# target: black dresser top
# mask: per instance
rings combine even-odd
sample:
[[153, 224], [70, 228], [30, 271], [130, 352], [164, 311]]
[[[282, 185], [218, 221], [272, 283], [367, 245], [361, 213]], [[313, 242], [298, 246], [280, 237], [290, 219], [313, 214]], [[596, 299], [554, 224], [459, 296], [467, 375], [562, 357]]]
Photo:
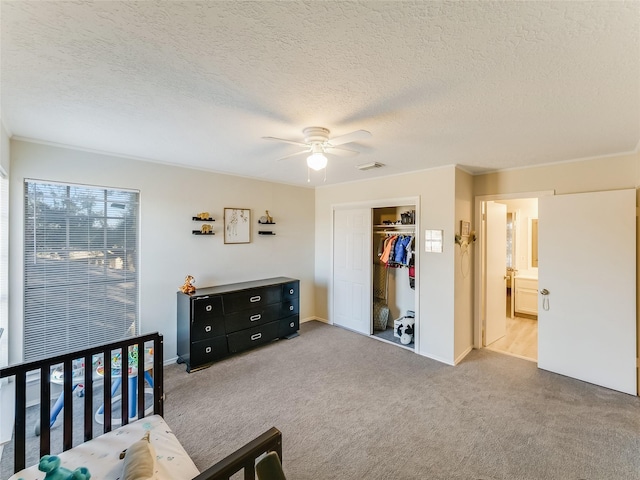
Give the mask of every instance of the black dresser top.
[[179, 291], [177, 293], [182, 295], [186, 295], [191, 297], [195, 297], [220, 294], [264, 287], [298, 281], [298, 279], [287, 277], [275, 277], [272, 278], [250, 281], [222, 285], [210, 287], [196, 288], [196, 292], [190, 295], [185, 294]]

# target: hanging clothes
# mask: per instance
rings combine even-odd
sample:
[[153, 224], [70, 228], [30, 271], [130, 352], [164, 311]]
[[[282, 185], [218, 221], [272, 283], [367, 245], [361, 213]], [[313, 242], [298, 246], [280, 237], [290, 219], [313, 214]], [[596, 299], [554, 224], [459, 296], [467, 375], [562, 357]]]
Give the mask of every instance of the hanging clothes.
[[389, 264], [391, 254], [392, 254], [395, 243], [397, 236], [394, 235], [385, 239], [384, 248], [383, 252], [380, 258], [381, 263]]

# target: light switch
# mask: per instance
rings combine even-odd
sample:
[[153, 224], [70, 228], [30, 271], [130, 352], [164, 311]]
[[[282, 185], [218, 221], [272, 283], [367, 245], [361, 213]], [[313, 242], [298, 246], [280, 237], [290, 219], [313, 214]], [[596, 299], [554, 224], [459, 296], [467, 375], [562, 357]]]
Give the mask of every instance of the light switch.
[[443, 230], [425, 230], [425, 252], [436, 253], [443, 253], [443, 240], [444, 234]]

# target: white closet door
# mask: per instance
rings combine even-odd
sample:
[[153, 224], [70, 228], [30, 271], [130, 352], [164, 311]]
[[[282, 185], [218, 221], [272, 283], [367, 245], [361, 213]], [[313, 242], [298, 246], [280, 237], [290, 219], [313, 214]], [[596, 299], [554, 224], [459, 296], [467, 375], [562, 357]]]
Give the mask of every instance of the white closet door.
[[372, 267], [371, 226], [371, 209], [367, 208], [341, 210], [334, 210], [333, 267], [333, 323], [351, 330], [368, 335], [372, 333], [372, 297], [371, 274]]
[[539, 368], [547, 370], [630, 394], [636, 393], [636, 190], [612, 191], [543, 197], [539, 198], [539, 292], [538, 300], [539, 346]]
[[485, 225], [486, 239], [484, 243], [486, 250], [485, 258], [486, 264], [486, 287], [485, 336], [484, 345], [487, 346], [501, 338], [506, 334], [506, 233], [507, 205], [489, 201], [486, 205], [486, 221]]

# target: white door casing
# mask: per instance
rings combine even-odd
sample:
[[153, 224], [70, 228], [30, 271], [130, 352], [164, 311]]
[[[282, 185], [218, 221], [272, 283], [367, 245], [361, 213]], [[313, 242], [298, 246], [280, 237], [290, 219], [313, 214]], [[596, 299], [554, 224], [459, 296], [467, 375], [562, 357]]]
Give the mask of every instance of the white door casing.
[[371, 222], [371, 208], [357, 208], [353, 209], [334, 209], [333, 268], [333, 324], [367, 335], [372, 334], [372, 299], [371, 276], [372, 265]]
[[538, 303], [539, 368], [547, 370], [633, 395], [637, 393], [636, 362], [636, 191], [623, 190], [544, 197], [539, 199], [539, 291], [548, 290], [548, 295], [539, 294]]
[[486, 297], [484, 346], [488, 346], [506, 334], [506, 218], [507, 208], [504, 204], [488, 201], [485, 206], [486, 219], [485, 226], [486, 241], [484, 243], [485, 249], [485, 283], [485, 293]]

